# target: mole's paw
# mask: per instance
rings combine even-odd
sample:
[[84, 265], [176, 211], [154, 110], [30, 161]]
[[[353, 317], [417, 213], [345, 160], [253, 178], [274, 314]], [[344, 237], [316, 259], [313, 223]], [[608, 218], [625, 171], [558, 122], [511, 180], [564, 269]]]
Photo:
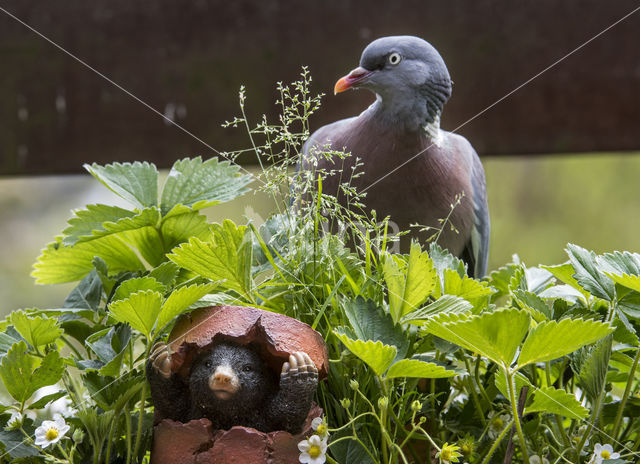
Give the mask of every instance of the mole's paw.
[[149, 360], [155, 372], [160, 374], [163, 378], [168, 379], [171, 375], [171, 356], [168, 345], [162, 342], [158, 342], [153, 347], [149, 355]]
[[281, 384], [304, 384], [315, 387], [317, 385], [318, 377], [318, 371], [315, 365], [309, 356], [303, 352], [297, 352], [290, 355], [289, 361], [284, 363], [282, 367], [281, 378]]

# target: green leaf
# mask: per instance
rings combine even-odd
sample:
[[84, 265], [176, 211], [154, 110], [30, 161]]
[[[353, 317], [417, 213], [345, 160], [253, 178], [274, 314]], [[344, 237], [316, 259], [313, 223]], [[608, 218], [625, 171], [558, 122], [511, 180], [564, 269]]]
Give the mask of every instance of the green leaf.
[[102, 281], [97, 271], [94, 269], [84, 278], [81, 281], [67, 297], [63, 304], [63, 308], [76, 308], [97, 310], [99, 306], [102, 297], [103, 287]]
[[160, 229], [165, 245], [165, 249], [168, 251], [185, 242], [194, 237], [205, 241], [210, 235], [209, 225], [206, 216], [188, 209], [184, 213], [171, 215], [164, 218], [161, 225]]
[[579, 284], [588, 292], [597, 297], [610, 301], [612, 300], [615, 294], [614, 282], [597, 268], [596, 257], [595, 253], [573, 244], [568, 244], [566, 250], [575, 271], [574, 277]]
[[159, 314], [162, 308], [162, 294], [154, 291], [141, 291], [130, 295], [127, 299], [115, 301], [109, 307], [112, 316], [117, 320], [121, 322], [128, 323], [133, 328], [144, 334], [147, 339], [150, 339]]
[[112, 303], [118, 300], [126, 299], [132, 294], [142, 291], [152, 291], [164, 294], [167, 290], [165, 286], [152, 277], [139, 277], [137, 278], [131, 278], [124, 281], [117, 287], [111, 301]]
[[441, 280], [445, 269], [455, 270], [462, 278], [466, 273], [466, 267], [463, 261], [453, 255], [448, 250], [441, 248], [435, 241], [431, 241], [429, 248], [429, 254], [432, 260], [437, 273]]
[[131, 331], [130, 327], [124, 324], [117, 324], [119, 325], [96, 332], [86, 339], [85, 343], [97, 356], [101, 363], [99, 370], [99, 374], [103, 376], [111, 376], [115, 377], [119, 375], [123, 359], [131, 338]]
[[593, 401], [598, 398], [605, 384], [608, 368], [609, 360], [611, 356], [612, 342], [612, 337], [610, 336], [591, 347], [586, 347], [576, 352], [571, 361], [572, 370], [577, 374], [577, 379], [579, 384], [586, 392], [591, 401]]
[[427, 252], [422, 252], [420, 246], [417, 242], [412, 242], [410, 252], [407, 261], [396, 255], [386, 255], [383, 265], [383, 273], [388, 289], [388, 296], [391, 314], [395, 323], [403, 316], [425, 302], [434, 290], [436, 273], [432, 262]]
[[530, 318], [528, 312], [511, 309], [492, 312], [486, 312], [478, 316], [470, 316], [449, 314], [438, 316], [428, 321], [424, 326], [425, 330], [439, 337], [473, 352], [479, 353], [503, 366], [509, 366], [514, 359], [517, 349], [529, 328]]
[[372, 369], [376, 375], [382, 375], [389, 367], [396, 357], [397, 351], [395, 346], [386, 345], [379, 341], [375, 342], [370, 340], [365, 342], [361, 340], [354, 340], [347, 335], [343, 328], [339, 327], [333, 330], [333, 332], [346, 348], [368, 365]]
[[532, 316], [537, 323], [552, 318], [552, 310], [542, 298], [531, 292], [518, 289], [513, 292], [514, 299], [521, 308], [527, 310]]
[[174, 262], [167, 261], [153, 269], [149, 272], [148, 277], [153, 278], [167, 287], [172, 287], [174, 284], [179, 273], [180, 268]]
[[534, 397], [532, 403], [525, 408], [524, 415], [535, 412], [545, 412], [553, 414], [558, 414], [571, 419], [581, 420], [588, 416], [589, 411], [580, 404], [573, 395], [568, 393], [564, 390], [559, 389], [549, 386], [537, 389], [534, 393]]
[[387, 372], [386, 377], [389, 378], [405, 377], [414, 378], [443, 378], [452, 377], [460, 374], [460, 372], [455, 370], [448, 370], [444, 367], [433, 362], [428, 362], [418, 359], [404, 359], [394, 363]]
[[84, 167], [96, 178], [108, 188], [118, 195], [141, 209], [148, 207], [157, 205], [158, 189], [158, 172], [154, 164], [135, 162], [133, 163], [115, 163], [104, 166], [101, 166], [95, 163], [91, 165], [84, 164]]
[[43, 284], [51, 284], [62, 283], [80, 280], [94, 269], [93, 263], [94, 257], [100, 257], [108, 267], [111, 273], [127, 271], [145, 270], [144, 266], [132, 249], [117, 236], [111, 235], [88, 242], [79, 243], [73, 246], [62, 246], [59, 240], [48, 245], [37, 260], [32, 276], [36, 278], [36, 283]]
[[518, 362], [519, 368], [531, 363], [550, 361], [559, 358], [575, 351], [583, 346], [596, 342], [612, 332], [613, 328], [608, 324], [593, 320], [573, 319], [564, 319], [560, 321], [546, 321], [539, 324], [531, 330], [522, 347]]
[[597, 263], [602, 271], [620, 275], [624, 274], [633, 275], [640, 275], [640, 254], [636, 253], [614, 251], [613, 253], [606, 253], [597, 257]]
[[241, 251], [246, 249], [245, 245], [251, 248], [251, 240], [247, 235], [245, 226], [236, 226], [233, 222], [225, 220], [223, 225], [213, 224], [211, 240], [206, 242], [193, 238], [188, 242], [173, 250], [173, 253], [168, 256], [170, 260], [184, 268], [213, 281], [223, 281], [222, 285], [226, 288], [233, 290], [251, 300], [251, 293], [253, 284], [250, 276], [251, 260], [247, 261], [247, 255]]
[[186, 158], [175, 162], [164, 185], [161, 202], [163, 215], [179, 204], [189, 206], [197, 210], [223, 202], [229, 201], [249, 191], [246, 187], [252, 180], [250, 175], [239, 174], [240, 166], [234, 165], [227, 161], [219, 162], [217, 158], [212, 158], [202, 163], [201, 157], [190, 159]]
[[0, 358], [5, 355], [14, 344], [20, 341], [20, 336], [14, 331], [15, 337], [10, 334], [6, 332], [0, 332]]
[[62, 335], [63, 331], [59, 326], [56, 319], [45, 317], [30, 317], [22, 310], [12, 312], [9, 319], [17, 332], [33, 347], [40, 347], [52, 343]]
[[553, 266], [540, 266], [544, 269], [552, 273], [553, 276], [560, 281], [579, 291], [581, 295], [583, 295], [584, 299], [588, 298], [591, 294], [583, 288], [578, 282], [574, 276], [575, 270], [573, 266], [569, 263], [565, 263], [565, 264]]
[[400, 322], [405, 323], [409, 323], [421, 326], [429, 319], [439, 314], [448, 313], [465, 313], [470, 311], [473, 307], [467, 300], [453, 295], [444, 295], [434, 302], [424, 307], [420, 308], [405, 315]]
[[372, 301], [359, 296], [354, 300], [348, 300], [343, 303], [344, 311], [357, 339], [365, 341], [369, 340], [380, 341], [384, 344], [394, 346], [398, 349], [397, 357], [404, 357], [409, 347], [409, 340], [406, 333], [401, 326], [394, 323], [390, 315]]
[[604, 273], [616, 283], [637, 292], [640, 292], [640, 275], [634, 275], [624, 274], [620, 275], [608, 272]]
[[55, 384], [61, 379], [64, 371], [64, 364], [57, 351], [52, 351], [41, 361], [28, 353], [26, 342], [22, 341], [15, 344], [2, 359], [0, 366], [0, 376], [9, 394], [18, 402], [22, 403], [29, 399], [35, 391], [42, 387]]
[[194, 285], [182, 287], [174, 291], [167, 299], [163, 305], [157, 321], [157, 329], [161, 330], [176, 317], [181, 314], [205, 295], [209, 293], [215, 288], [216, 284], [204, 284], [198, 285]]
[[29, 405], [27, 409], [41, 409], [47, 406], [51, 402], [55, 401], [61, 398], [67, 394], [66, 390], [62, 390], [57, 392], [46, 395]]
[[461, 297], [473, 303], [481, 298], [486, 297], [494, 293], [493, 289], [489, 287], [487, 283], [475, 280], [466, 276], [462, 277], [455, 271], [447, 269], [444, 272], [444, 284], [442, 293]]
[[2, 457], [10, 457], [16, 459], [13, 461], [6, 460], [6, 462], [27, 463], [32, 462], [42, 462], [39, 460], [35, 461], [21, 460], [17, 460], [20, 458], [26, 458], [40, 456], [41, 452], [40, 450], [26, 443], [24, 434], [19, 430], [0, 430], [0, 442], [4, 447]]
[[103, 232], [106, 230], [103, 225], [105, 223], [115, 223], [124, 218], [129, 218], [136, 215], [135, 212], [118, 207], [100, 204], [87, 205], [85, 210], [80, 210], [74, 211], [74, 217], [68, 220], [68, 226], [63, 232], [64, 237], [63, 242], [64, 245], [73, 245], [79, 241], [93, 236], [94, 233]]

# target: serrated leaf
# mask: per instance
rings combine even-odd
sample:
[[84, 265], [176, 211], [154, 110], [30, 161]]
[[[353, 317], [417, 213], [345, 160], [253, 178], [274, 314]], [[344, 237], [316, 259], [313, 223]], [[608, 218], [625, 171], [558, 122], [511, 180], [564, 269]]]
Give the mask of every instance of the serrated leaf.
[[456, 271], [461, 277], [465, 275], [466, 271], [466, 267], [463, 261], [452, 254], [447, 250], [442, 248], [435, 241], [431, 241], [429, 248], [429, 255], [433, 261], [437, 273], [442, 279], [442, 274], [445, 268]]
[[498, 291], [493, 296], [494, 299], [510, 293], [510, 283], [513, 276], [519, 266], [515, 264], [509, 264], [492, 271], [490, 274], [489, 284]]
[[51, 243], [44, 249], [34, 265], [32, 276], [36, 278], [36, 284], [50, 284], [63, 283], [80, 280], [94, 269], [93, 263], [94, 257], [100, 257], [106, 264], [112, 273], [127, 271], [145, 270], [144, 266], [133, 250], [117, 236], [113, 235], [87, 242], [80, 243], [69, 247], [61, 245], [59, 241]]
[[405, 332], [400, 325], [394, 324], [390, 314], [387, 313], [372, 300], [366, 300], [360, 296], [353, 300], [345, 300], [343, 306], [344, 312], [353, 330], [354, 337], [364, 341], [368, 340], [379, 341], [387, 345], [395, 345], [398, 351], [397, 356], [403, 358], [409, 347], [409, 340]]
[[40, 456], [41, 452], [42, 451], [28, 444], [22, 431], [18, 430], [0, 430], [0, 442], [4, 447], [2, 457], [8, 456], [16, 460], [11, 462], [39, 462], [37, 461], [33, 461], [17, 460], [20, 458], [26, 458]]
[[174, 262], [167, 261], [153, 269], [149, 272], [148, 277], [153, 278], [167, 287], [172, 287], [174, 284], [179, 273], [180, 268]]
[[125, 353], [129, 345], [131, 338], [131, 331], [130, 327], [124, 324], [119, 324], [113, 327], [99, 331], [93, 334], [86, 339], [85, 344], [89, 348], [96, 354], [100, 361], [100, 366], [95, 366], [101, 376], [111, 376], [115, 377], [119, 375]]
[[513, 296], [519, 307], [528, 311], [537, 323], [552, 318], [552, 310], [542, 298], [532, 292], [518, 289], [513, 292]]
[[584, 346], [598, 341], [614, 330], [610, 325], [598, 321], [578, 319], [564, 319], [560, 321], [543, 321], [531, 330], [522, 347], [518, 360], [518, 366], [522, 367], [528, 364], [553, 360], [571, 353]]
[[526, 311], [520, 311], [511, 309], [492, 312], [486, 312], [478, 316], [460, 318], [460, 315], [446, 314], [432, 319], [426, 323], [424, 327], [426, 331], [466, 349], [480, 354], [503, 366], [509, 366], [514, 359], [516, 351], [529, 328], [530, 317]]
[[379, 341], [375, 342], [370, 340], [369, 341], [355, 340], [349, 337], [340, 326], [332, 331], [340, 341], [344, 344], [347, 349], [364, 362], [373, 370], [376, 375], [382, 375], [389, 367], [396, 357], [397, 351], [395, 346], [386, 345]]
[[251, 261], [247, 261], [247, 255], [241, 251], [246, 242], [251, 247], [250, 237], [246, 237], [246, 226], [236, 226], [233, 222], [226, 220], [222, 225], [212, 224], [212, 235], [210, 241], [204, 242], [195, 238], [177, 248], [168, 256], [171, 261], [184, 268], [213, 281], [223, 281], [221, 286], [235, 291], [251, 300], [252, 281], [250, 275]]
[[597, 263], [602, 271], [620, 275], [624, 274], [633, 275], [640, 275], [640, 254], [636, 253], [632, 253], [627, 251], [623, 252], [616, 251], [612, 253], [606, 253], [596, 258]]
[[158, 172], [155, 165], [147, 162], [136, 162], [132, 163], [115, 163], [104, 166], [101, 166], [95, 163], [91, 165], [83, 165], [91, 174], [108, 188], [118, 195], [141, 209], [148, 207], [157, 205], [158, 191]]
[[455, 376], [460, 374], [460, 372], [453, 370], [449, 370], [442, 366], [433, 362], [428, 362], [418, 359], [403, 359], [390, 366], [385, 376], [387, 378], [396, 378], [400, 377], [407, 378], [446, 378]]
[[566, 249], [575, 272], [574, 277], [580, 286], [593, 295], [611, 302], [615, 294], [614, 284], [608, 277], [597, 268], [596, 257], [595, 253], [573, 244], [568, 244]]
[[489, 287], [487, 283], [472, 279], [467, 276], [462, 277], [455, 271], [447, 269], [444, 272], [444, 284], [442, 293], [461, 297], [472, 302], [475, 300], [488, 296], [494, 293], [493, 289]]
[[422, 308], [420, 308], [405, 315], [400, 322], [404, 323], [408, 323], [421, 326], [429, 319], [439, 314], [446, 313], [463, 313], [471, 311], [473, 307], [468, 301], [460, 297], [449, 295], [444, 295], [432, 303]]
[[194, 237], [205, 241], [210, 234], [209, 229], [209, 225], [206, 216], [190, 210], [180, 214], [174, 214], [164, 218], [160, 228], [165, 245], [165, 250], [170, 250]]
[[383, 264], [383, 274], [388, 290], [388, 297], [390, 309], [394, 322], [399, 321], [402, 316], [415, 309], [425, 301], [434, 290], [436, 273], [432, 261], [426, 252], [422, 252], [420, 247], [416, 242], [412, 242], [409, 256], [406, 260], [398, 255], [386, 255]]
[[157, 331], [161, 330], [176, 317], [184, 312], [192, 305], [209, 293], [215, 288], [216, 284], [201, 284], [182, 287], [172, 292], [163, 305], [161, 312], [158, 316], [157, 325]]
[[176, 205], [180, 204], [189, 206], [196, 210], [231, 200], [249, 191], [246, 187], [252, 180], [250, 175], [240, 174], [240, 166], [234, 165], [227, 161], [220, 162], [216, 157], [203, 162], [200, 156], [192, 159], [186, 158], [175, 162], [164, 185], [161, 202], [163, 215], [167, 213]]
[[124, 218], [128, 218], [137, 215], [134, 211], [127, 210], [116, 206], [112, 206], [101, 204], [96, 204], [92, 205], [87, 205], [85, 210], [78, 210], [74, 211], [74, 217], [68, 220], [68, 227], [63, 230], [63, 244], [68, 245], [72, 245], [83, 239], [93, 236], [97, 232], [105, 232], [104, 223], [115, 223]]
[[[541, 266], [541, 268], [545, 269], [550, 272], [557, 279], [562, 282], [577, 290], [582, 296], [582, 298], [586, 300], [590, 295], [588, 291], [583, 288], [574, 277], [575, 271], [574, 267], [569, 263], [564, 263], [566, 264], [551, 266]], [[551, 289], [547, 289], [548, 292]]]
[[581, 405], [579, 401], [572, 395], [563, 390], [549, 386], [540, 388], [535, 391], [532, 403], [525, 408], [524, 415], [535, 412], [545, 412], [553, 414], [557, 414], [572, 419], [580, 420], [585, 418], [589, 415], [589, 411]]
[[19, 310], [12, 312], [9, 319], [17, 332], [33, 347], [40, 347], [52, 343], [62, 335], [63, 331], [58, 324], [57, 320], [52, 318], [36, 316], [37, 317], [30, 317], [23, 311]]
[[120, 322], [127, 323], [133, 328], [144, 334], [149, 340], [162, 307], [162, 294], [154, 291], [141, 291], [130, 295], [127, 299], [117, 301], [109, 305], [109, 309], [113, 317]]
[[27, 407], [30, 409], [41, 409], [47, 406], [51, 402], [55, 401], [68, 394], [65, 390], [62, 390], [57, 392], [46, 395], [34, 402]]
[[636, 275], [622, 274], [620, 275], [609, 272], [605, 272], [605, 275], [612, 279], [616, 283], [637, 292], [640, 292], [640, 275]]
[[111, 301], [112, 303], [118, 300], [126, 299], [132, 294], [142, 291], [152, 291], [164, 294], [167, 290], [165, 286], [152, 277], [146, 276], [148, 277], [143, 277], [131, 278], [124, 281], [117, 287]]
[[5, 355], [14, 344], [20, 341], [20, 336], [16, 333], [14, 338], [10, 333], [4, 332], [0, 332], [0, 358]]
[[42, 387], [55, 384], [61, 379], [64, 371], [64, 364], [57, 351], [52, 351], [46, 355], [42, 361], [30, 355], [25, 341], [14, 344], [0, 363], [0, 376], [9, 394], [18, 402], [22, 403], [29, 399], [35, 391]]
[[94, 269], [85, 277], [79, 283], [63, 302], [63, 308], [73, 308], [97, 310], [99, 306], [102, 297], [103, 287], [102, 281], [96, 270]]
[[571, 366], [573, 371], [577, 374], [577, 378], [580, 386], [585, 390], [591, 401], [599, 397], [606, 380], [609, 360], [611, 355], [612, 343], [612, 337], [608, 337], [593, 346], [583, 348], [577, 352], [572, 358]]

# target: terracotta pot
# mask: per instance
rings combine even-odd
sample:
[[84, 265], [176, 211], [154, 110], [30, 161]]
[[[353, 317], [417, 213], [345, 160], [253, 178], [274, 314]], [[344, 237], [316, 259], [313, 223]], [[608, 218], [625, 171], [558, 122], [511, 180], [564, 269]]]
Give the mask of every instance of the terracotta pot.
[[166, 419], [154, 427], [154, 436], [150, 464], [295, 464], [299, 463], [299, 452], [296, 444], [312, 435], [311, 420], [322, 415], [322, 409], [313, 404], [301, 434], [295, 435], [281, 431], [265, 433], [246, 427], [234, 427], [226, 431], [212, 431], [209, 419], [193, 420], [185, 424]]

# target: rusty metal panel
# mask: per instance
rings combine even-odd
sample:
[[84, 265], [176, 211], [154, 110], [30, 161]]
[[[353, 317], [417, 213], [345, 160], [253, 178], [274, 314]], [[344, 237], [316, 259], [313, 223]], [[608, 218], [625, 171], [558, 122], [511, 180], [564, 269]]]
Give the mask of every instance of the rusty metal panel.
[[[453, 97], [445, 108], [442, 125], [450, 131], [468, 120], [639, 6], [639, 1], [563, 0], [432, 0], [396, 1], [335, 0], [296, 2], [281, 0], [235, 1], [109, 0], [47, 2], [32, 0], [3, 0], [0, 5], [162, 113], [173, 118], [211, 147], [227, 151], [247, 144], [240, 130], [222, 129], [219, 124], [237, 114], [237, 90], [242, 83], [247, 87], [249, 114], [257, 119], [263, 112], [274, 117], [275, 82], [294, 80], [302, 64], [310, 66], [316, 91], [327, 93], [322, 110], [312, 120], [313, 127], [360, 112], [373, 98], [363, 91], [331, 96], [334, 81], [357, 65], [362, 48], [370, 41], [383, 35], [412, 34], [429, 40], [443, 55], [455, 83]], [[140, 159], [168, 167], [177, 157], [214, 154], [206, 145], [164, 122], [161, 117], [0, 11], [0, 174], [36, 174], [77, 172], [84, 162]], [[640, 149], [640, 11], [636, 12], [458, 130], [484, 155]]]

